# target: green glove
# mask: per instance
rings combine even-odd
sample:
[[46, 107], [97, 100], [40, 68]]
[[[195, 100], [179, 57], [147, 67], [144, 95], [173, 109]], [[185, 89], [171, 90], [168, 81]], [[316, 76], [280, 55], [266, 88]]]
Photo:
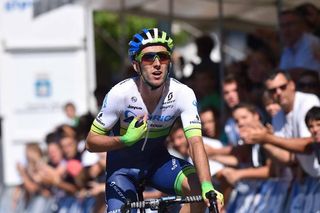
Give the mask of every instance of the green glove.
[[126, 134], [120, 137], [120, 141], [126, 145], [127, 146], [131, 146], [144, 137], [147, 131], [147, 122], [143, 121], [142, 120], [142, 125], [139, 126], [135, 124], [140, 121], [138, 119], [136, 116], [131, 122], [128, 127]]
[[223, 206], [224, 204], [224, 198], [223, 194], [216, 190], [214, 188], [211, 182], [207, 181], [205, 181], [201, 183], [202, 194], [202, 198], [204, 199], [208, 199], [206, 197], [206, 193], [213, 190], [216, 194], [217, 201], [218, 199], [222, 204]]

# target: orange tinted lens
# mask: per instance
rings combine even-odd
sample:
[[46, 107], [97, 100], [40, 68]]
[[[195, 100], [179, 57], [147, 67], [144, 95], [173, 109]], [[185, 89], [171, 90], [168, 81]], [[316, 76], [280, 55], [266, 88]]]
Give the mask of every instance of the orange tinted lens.
[[170, 59], [170, 54], [167, 52], [150, 52], [143, 54], [141, 58], [141, 62], [149, 63], [153, 63], [156, 58], [158, 58], [161, 64], [162, 63], [167, 63]]

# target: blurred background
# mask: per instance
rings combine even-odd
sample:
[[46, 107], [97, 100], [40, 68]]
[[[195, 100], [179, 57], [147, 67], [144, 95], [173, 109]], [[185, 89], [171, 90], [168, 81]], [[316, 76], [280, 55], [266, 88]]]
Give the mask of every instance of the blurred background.
[[[16, 166], [28, 164], [26, 153], [26, 144], [35, 143], [45, 151], [49, 143], [48, 134], [56, 131], [59, 125], [66, 124], [76, 127], [80, 118], [87, 116], [80, 133], [85, 135], [93, 118], [97, 113], [108, 90], [119, 81], [134, 74], [127, 53], [127, 45], [134, 34], [144, 28], [158, 27], [170, 33], [175, 41], [172, 75], [183, 82], [188, 82], [194, 74], [195, 68], [201, 61], [195, 39], [207, 34], [213, 41], [210, 59], [216, 64], [215, 81], [211, 84], [217, 98], [212, 105], [219, 110], [223, 119], [225, 104], [222, 100], [221, 82], [227, 73], [234, 72], [246, 84], [251, 77], [243, 74], [248, 67], [259, 70], [265, 61], [253, 53], [262, 47], [268, 47], [268, 69], [277, 67], [283, 43], [279, 37], [279, 28], [278, 15], [281, 10], [293, 8], [307, 2], [320, 8], [320, 1], [286, 0], [0, 0], [0, 119], [1, 123], [0, 136], [0, 191], [2, 196], [10, 188], [20, 185], [24, 181]], [[202, 99], [204, 89], [199, 87], [197, 97]], [[250, 82], [259, 77], [259, 71], [255, 72]], [[66, 108], [71, 105], [71, 115]], [[198, 84], [194, 80], [190, 85]]]

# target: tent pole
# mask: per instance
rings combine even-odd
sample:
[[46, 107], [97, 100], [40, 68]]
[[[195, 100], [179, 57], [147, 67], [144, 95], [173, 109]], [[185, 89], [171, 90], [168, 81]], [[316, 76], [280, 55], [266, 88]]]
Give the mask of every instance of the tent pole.
[[173, 33], [172, 32], [172, 28], [173, 16], [174, 5], [173, 1], [175, 0], [169, 0], [169, 27], [168, 27], [170, 31], [169, 34]]
[[169, 0], [167, 1], [168, 3], [168, 14], [167, 18], [161, 19], [159, 19], [158, 26], [159, 28], [164, 30], [170, 35], [172, 34], [172, 30], [173, 14], [173, 10], [174, 12], [173, 8], [174, 4], [173, 3], [174, 0]]
[[96, 58], [95, 54], [95, 50], [94, 29], [93, 10], [91, 6], [89, 4], [85, 6], [86, 17], [84, 21], [86, 22], [86, 44], [87, 54], [86, 58], [87, 62], [87, 71], [86, 71], [88, 82], [89, 80], [87, 92], [88, 90], [90, 94], [87, 94], [87, 98], [88, 108], [89, 108], [91, 112], [95, 112], [97, 109], [96, 110], [97, 103], [95, 102], [96, 100], [92, 97], [92, 93], [93, 95], [96, 88], [96, 71], [95, 58]]
[[[279, 32], [280, 28], [280, 20], [279, 20], [281, 12], [283, 9], [283, 1], [281, 0], [277, 0], [276, 2], [277, 18], [277, 27]], [[284, 45], [282, 39], [280, 39], [280, 44], [282, 49]]]
[[125, 75], [128, 62], [126, 56], [126, 23], [125, 4], [125, 0], [120, 0], [120, 11], [119, 18], [121, 31], [119, 39], [120, 58], [121, 64], [121, 71], [122, 77]]
[[219, 65], [220, 79], [219, 78], [220, 84], [220, 95], [221, 99], [220, 108], [220, 125], [222, 126], [224, 125], [225, 111], [224, 103], [223, 98], [223, 92], [222, 88], [224, 77], [224, 69], [225, 57], [223, 49], [224, 45], [224, 37], [223, 33], [224, 29], [223, 20], [223, 0], [218, 0], [218, 13], [219, 17], [218, 22], [218, 29], [219, 47], [220, 61]]

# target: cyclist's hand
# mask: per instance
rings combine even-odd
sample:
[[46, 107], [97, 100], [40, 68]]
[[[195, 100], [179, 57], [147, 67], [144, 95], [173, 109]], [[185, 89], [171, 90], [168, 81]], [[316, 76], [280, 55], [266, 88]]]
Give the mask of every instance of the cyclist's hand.
[[206, 203], [209, 208], [210, 204], [208, 198], [207, 200], [206, 194], [211, 191], [214, 191], [216, 194], [217, 201], [219, 212], [220, 212], [222, 207], [224, 204], [224, 198], [223, 194], [216, 190], [214, 188], [211, 182], [207, 181], [201, 183], [202, 195], [202, 197]]
[[144, 137], [147, 131], [147, 116], [145, 115], [142, 120], [141, 116], [139, 117], [135, 117], [131, 122], [128, 127], [126, 134], [120, 137], [120, 141], [126, 145], [127, 146], [131, 146], [133, 145]]

